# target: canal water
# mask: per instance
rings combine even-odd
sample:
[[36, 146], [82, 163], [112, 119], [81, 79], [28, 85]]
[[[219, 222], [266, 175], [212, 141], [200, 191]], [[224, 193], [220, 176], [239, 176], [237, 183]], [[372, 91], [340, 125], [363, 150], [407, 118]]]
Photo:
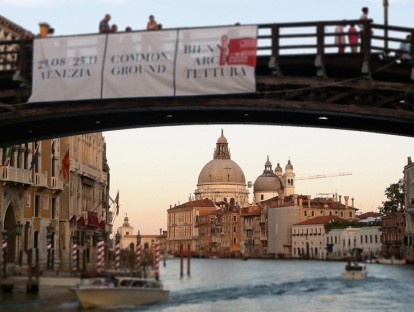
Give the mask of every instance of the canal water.
[[[112, 311], [162, 311], [166, 312], [231, 311], [336, 311], [414, 311], [414, 265], [391, 265], [367, 264], [368, 276], [367, 280], [344, 280], [340, 277], [345, 264], [341, 262], [272, 260], [206, 259], [191, 259], [191, 275], [187, 276], [187, 263], [185, 258], [184, 267], [184, 276], [180, 277], [180, 259], [168, 259], [164, 268], [161, 263], [161, 278], [166, 288], [171, 291], [169, 302], [142, 307], [115, 307]], [[82, 311], [74, 293], [67, 288], [55, 287], [41, 287], [39, 295], [26, 295], [24, 289], [17, 289], [11, 294], [1, 294], [0, 311], [29, 311], [33, 310], [44, 311]], [[108, 311], [108, 309], [89, 309], [86, 311]]]

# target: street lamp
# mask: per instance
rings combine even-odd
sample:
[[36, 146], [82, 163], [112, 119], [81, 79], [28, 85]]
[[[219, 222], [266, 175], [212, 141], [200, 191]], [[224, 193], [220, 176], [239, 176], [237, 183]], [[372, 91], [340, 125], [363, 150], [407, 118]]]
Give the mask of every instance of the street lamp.
[[20, 237], [22, 234], [23, 223], [22, 225], [20, 221], [19, 221], [18, 220], [15, 226], [15, 234], [17, 238], [17, 249], [19, 252], [19, 264], [21, 267], [22, 263], [23, 252], [24, 251], [20, 250]]
[[53, 258], [52, 248], [52, 244], [54, 232], [54, 228], [50, 221], [50, 223], [46, 228], [47, 232], [46, 236], [47, 242], [47, 269], [49, 269], [51, 267], [53, 271], [53, 259], [51, 259], [51, 254]]

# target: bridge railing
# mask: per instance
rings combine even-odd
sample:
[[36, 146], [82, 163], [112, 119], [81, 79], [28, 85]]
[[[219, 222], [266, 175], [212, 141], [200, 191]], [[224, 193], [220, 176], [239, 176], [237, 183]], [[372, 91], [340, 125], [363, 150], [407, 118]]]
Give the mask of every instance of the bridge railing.
[[18, 74], [22, 78], [31, 80], [30, 79], [32, 75], [32, 62], [33, 40], [29, 39], [25, 39], [23, 40], [16, 40], [0, 41], [0, 74], [6, 74], [8, 73], [12, 75]]
[[[273, 62], [277, 63], [280, 56], [288, 55], [309, 54], [317, 55], [315, 64], [323, 62], [324, 55], [332, 53], [338, 53], [338, 46], [335, 42], [335, 26], [340, 25], [347, 26], [351, 24], [355, 24], [359, 33], [358, 53], [362, 53], [364, 62], [368, 63], [373, 54], [391, 55], [398, 56], [400, 44], [405, 41], [407, 35], [411, 33], [411, 46], [414, 47], [414, 28], [410, 28], [377, 24], [372, 23], [372, 20], [336, 20], [332, 21], [323, 21], [265, 24], [258, 24], [258, 56], [268, 56], [273, 58]], [[0, 41], [0, 77], [7, 73], [17, 73], [20, 78], [30, 81], [32, 73], [32, 62], [33, 40], [26, 40]], [[344, 35], [346, 39], [345, 53], [349, 53], [348, 34], [345, 30]], [[360, 32], [360, 25], [364, 27], [364, 32]], [[414, 52], [412, 48], [411, 55], [414, 60]]]
[[[398, 53], [401, 42], [406, 41], [406, 35], [412, 34], [412, 44], [414, 41], [414, 28], [401, 27], [397, 26], [387, 26], [379, 24], [373, 24], [371, 20], [337, 20], [335, 21], [322, 21], [272, 24], [259, 24], [258, 49], [260, 55], [271, 55], [276, 56], [290, 54], [314, 54], [337, 53], [338, 45], [334, 43], [336, 34], [335, 29], [337, 25], [348, 26], [351, 24], [355, 25], [359, 36], [358, 51], [377, 52], [381, 52], [387, 54], [391, 52]], [[343, 34], [346, 40], [344, 46], [345, 48], [349, 47], [348, 38], [348, 32], [345, 30]], [[360, 26], [362, 25], [366, 31], [362, 32]]]

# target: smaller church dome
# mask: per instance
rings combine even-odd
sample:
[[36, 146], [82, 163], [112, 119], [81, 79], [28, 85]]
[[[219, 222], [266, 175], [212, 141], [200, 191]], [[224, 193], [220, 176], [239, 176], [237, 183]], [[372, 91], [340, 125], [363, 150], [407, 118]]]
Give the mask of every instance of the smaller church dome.
[[260, 192], [277, 192], [283, 190], [283, 185], [281, 179], [274, 173], [272, 169], [272, 165], [268, 157], [266, 162], [265, 165], [265, 169], [262, 174], [256, 180], [254, 184], [254, 191], [255, 193]]
[[275, 173], [279, 173], [278, 172], [282, 173], [282, 169], [279, 162], [278, 164], [277, 162], [277, 167], [275, 169]]
[[289, 159], [288, 162], [285, 168], [285, 170], [293, 170], [293, 167]]

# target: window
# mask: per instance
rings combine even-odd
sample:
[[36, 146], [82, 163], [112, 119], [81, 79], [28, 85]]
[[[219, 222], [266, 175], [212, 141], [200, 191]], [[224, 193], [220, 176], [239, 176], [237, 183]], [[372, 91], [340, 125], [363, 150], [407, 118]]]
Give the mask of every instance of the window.
[[233, 221], [236, 222], [237, 222], [237, 216], [235, 214], [233, 217]]
[[39, 195], [35, 195], [35, 204], [34, 202], [35, 206], [34, 213], [35, 214], [34, 217], [39, 217], [40, 215], [40, 197]]
[[264, 200], [264, 196], [265, 195], [261, 194], [261, 200]]
[[235, 225], [233, 228], [233, 232], [237, 232], [237, 227]]
[[304, 212], [304, 216], [307, 216], [307, 211], [305, 210]]
[[52, 219], [55, 219], [57, 216], [57, 198], [53, 197], [52, 198]]

